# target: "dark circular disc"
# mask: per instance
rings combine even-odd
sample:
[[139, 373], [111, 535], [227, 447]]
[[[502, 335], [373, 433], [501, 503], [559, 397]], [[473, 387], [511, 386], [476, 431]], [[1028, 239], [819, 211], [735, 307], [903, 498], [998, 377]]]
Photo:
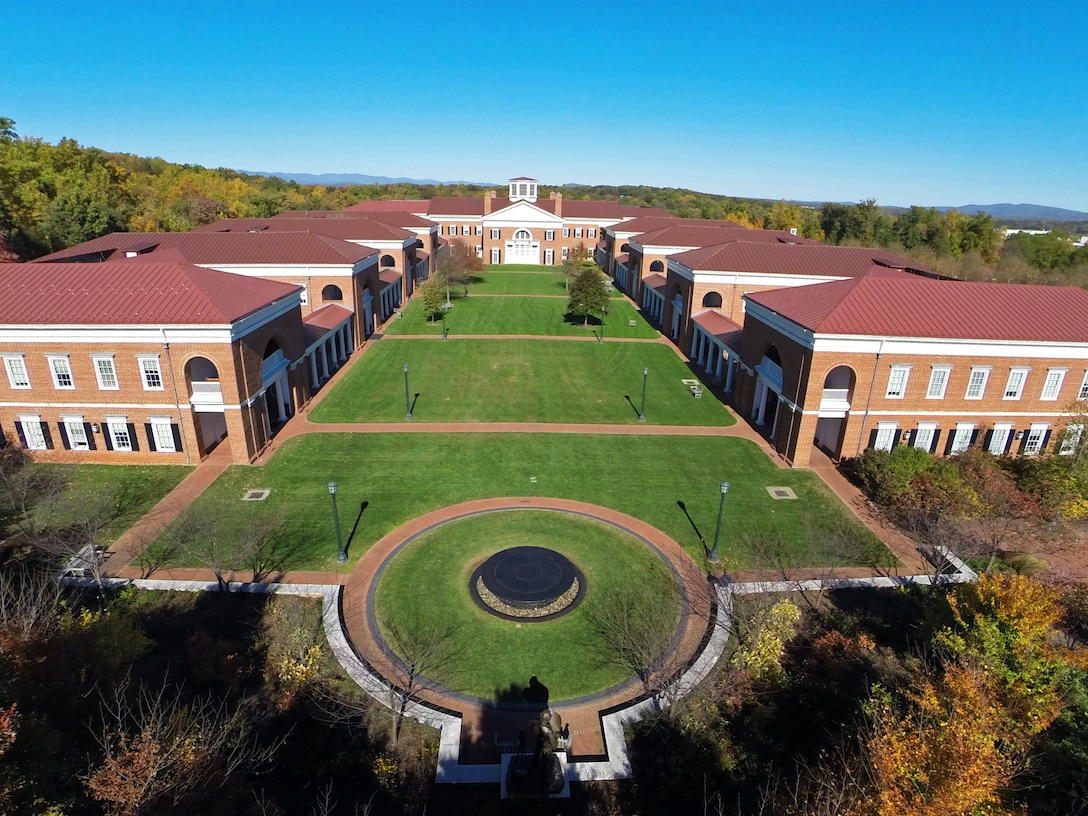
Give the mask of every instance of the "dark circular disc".
[[503, 550], [489, 557], [476, 573], [488, 590], [507, 604], [514, 607], [530, 608], [548, 605], [570, 590], [577, 576], [577, 570], [570, 560], [558, 552], [542, 547], [524, 546]]

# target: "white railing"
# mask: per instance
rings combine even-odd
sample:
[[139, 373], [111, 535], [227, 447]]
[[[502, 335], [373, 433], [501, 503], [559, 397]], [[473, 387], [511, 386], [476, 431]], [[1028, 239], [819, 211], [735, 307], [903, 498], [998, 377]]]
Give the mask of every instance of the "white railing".
[[849, 389], [832, 389], [824, 388], [822, 394], [822, 401], [847, 402], [849, 399]]
[[192, 393], [195, 395], [199, 394], [208, 395], [221, 395], [221, 386], [219, 382], [192, 382]]

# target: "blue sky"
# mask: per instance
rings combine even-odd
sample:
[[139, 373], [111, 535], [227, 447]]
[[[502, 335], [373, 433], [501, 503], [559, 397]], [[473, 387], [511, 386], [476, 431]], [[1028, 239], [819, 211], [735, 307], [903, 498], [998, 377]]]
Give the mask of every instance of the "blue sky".
[[274, 2], [42, 2], [11, 3], [5, 10], [4, 69], [0, 74], [0, 114], [16, 120], [19, 134], [55, 141], [66, 135], [88, 145], [197, 164], [273, 171], [338, 172], [495, 182], [526, 174], [547, 183], [647, 184], [750, 197], [853, 201], [871, 197], [886, 205], [950, 205], [1030, 202], [1088, 211], [1088, 65], [1082, 35], [1088, 13], [1083, 3], [1058, 0], [1039, 9], [1023, 3], [950, 0], [889, 3], [628, 2], [468, 3]]

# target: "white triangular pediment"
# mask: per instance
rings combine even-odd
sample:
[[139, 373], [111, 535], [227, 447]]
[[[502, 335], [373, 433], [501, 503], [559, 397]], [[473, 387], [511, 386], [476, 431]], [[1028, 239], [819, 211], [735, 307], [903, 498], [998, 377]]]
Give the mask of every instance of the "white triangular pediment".
[[545, 226], [549, 228], [559, 226], [563, 223], [563, 219], [538, 207], [531, 203], [523, 201], [519, 201], [483, 217], [483, 224], [488, 227], [519, 226]]

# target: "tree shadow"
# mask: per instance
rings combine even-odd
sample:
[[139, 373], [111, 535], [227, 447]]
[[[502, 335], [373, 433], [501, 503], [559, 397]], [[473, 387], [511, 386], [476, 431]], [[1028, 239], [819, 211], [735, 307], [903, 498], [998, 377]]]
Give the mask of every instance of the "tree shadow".
[[575, 314], [568, 312], [563, 315], [563, 320], [566, 324], [583, 328], [592, 328], [599, 327], [603, 320], [597, 315], [590, 314], [587, 321], [585, 316]]
[[548, 707], [550, 696], [549, 688], [534, 674], [525, 685], [514, 682], [505, 688], [495, 689], [492, 700], [481, 702], [478, 726], [462, 745], [463, 756], [471, 757], [469, 762], [498, 763], [504, 753], [530, 753], [534, 750], [535, 740], [533, 724]]

